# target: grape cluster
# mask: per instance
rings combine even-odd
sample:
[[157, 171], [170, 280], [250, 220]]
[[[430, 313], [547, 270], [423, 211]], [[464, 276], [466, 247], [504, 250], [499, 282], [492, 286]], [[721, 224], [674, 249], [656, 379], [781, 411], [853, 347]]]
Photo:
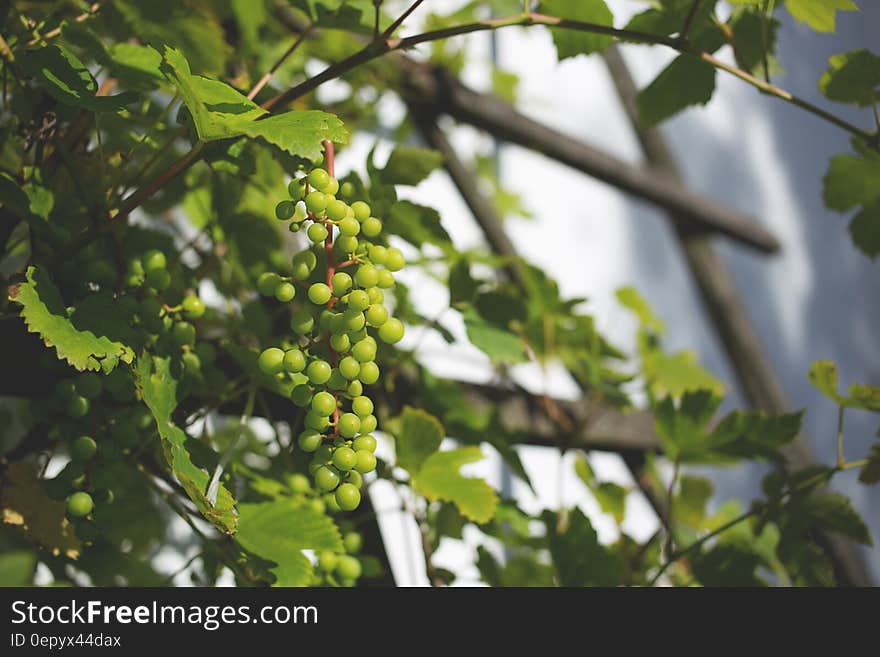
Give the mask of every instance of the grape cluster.
[[274, 212], [279, 220], [289, 221], [292, 232], [304, 230], [313, 245], [293, 256], [291, 277], [265, 271], [257, 281], [259, 293], [285, 303], [294, 300], [299, 285], [308, 299], [292, 312], [290, 326], [295, 336], [286, 349], [271, 346], [260, 353], [257, 364], [265, 374], [295, 381], [291, 396], [293, 403], [307, 410], [304, 430], [298, 435], [298, 447], [312, 455], [309, 470], [319, 491], [332, 492], [337, 507], [348, 512], [359, 506], [362, 476], [376, 468], [374, 431], [377, 425], [373, 402], [364, 392], [364, 387], [377, 383], [381, 371], [375, 362], [379, 341], [392, 345], [403, 339], [404, 323], [390, 315], [384, 304], [384, 291], [394, 285], [394, 274], [406, 265], [401, 250], [381, 244], [382, 221], [372, 215], [370, 206], [361, 200], [348, 203], [336, 195], [350, 198], [352, 189], [340, 188], [339, 182], [320, 167], [304, 177], [294, 178], [288, 186], [289, 198], [278, 203]]

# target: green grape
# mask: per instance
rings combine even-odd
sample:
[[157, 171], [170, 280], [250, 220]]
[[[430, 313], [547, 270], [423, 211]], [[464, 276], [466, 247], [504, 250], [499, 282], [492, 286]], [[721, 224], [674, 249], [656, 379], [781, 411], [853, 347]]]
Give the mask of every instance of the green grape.
[[380, 339], [387, 344], [394, 344], [398, 342], [403, 338], [404, 332], [404, 325], [398, 318], [391, 317], [379, 328], [378, 333]]
[[358, 286], [364, 288], [368, 288], [377, 285], [379, 278], [379, 271], [375, 266], [367, 264], [362, 264], [355, 273], [355, 281]]
[[341, 507], [338, 504], [333, 494], [329, 493], [323, 497], [323, 499], [328, 509], [333, 513], [338, 513], [342, 511]]
[[339, 195], [345, 198], [351, 198], [356, 193], [356, 189], [354, 185], [350, 182], [346, 182], [341, 185], [339, 192]]
[[284, 351], [279, 348], [274, 347], [270, 347], [261, 352], [258, 358], [258, 368], [265, 374], [271, 376], [279, 373], [284, 370]]
[[295, 211], [295, 202], [288, 200], [283, 200], [276, 205], [275, 210], [275, 215], [278, 220], [289, 220], [293, 215]]
[[373, 403], [368, 396], [358, 396], [352, 400], [352, 410], [359, 418], [363, 418], [372, 414], [374, 407]]
[[81, 518], [87, 516], [94, 509], [94, 503], [92, 498], [88, 493], [79, 491], [72, 494], [67, 501], [67, 514], [75, 518]]
[[367, 309], [370, 305], [369, 294], [363, 290], [353, 290], [348, 296], [348, 307], [357, 311], [362, 311]]
[[363, 482], [363, 478], [361, 474], [353, 469], [345, 473], [345, 481], [353, 485], [358, 488], [362, 487]]
[[382, 232], [382, 221], [374, 217], [370, 217], [362, 221], [361, 228], [364, 235], [371, 238], [376, 237]]
[[356, 252], [358, 248], [359, 243], [356, 237], [348, 235], [341, 235], [337, 238], [335, 246], [336, 246], [340, 253], [349, 254]]
[[297, 443], [302, 450], [306, 452], [313, 452], [321, 446], [323, 436], [320, 432], [313, 429], [306, 429], [300, 433], [297, 439]]
[[388, 249], [381, 245], [371, 245], [368, 250], [368, 254], [371, 262], [375, 265], [384, 265], [387, 257]]
[[338, 424], [338, 428], [340, 435], [346, 438], [352, 438], [358, 433], [360, 426], [360, 420], [356, 414], [352, 413], [344, 413], [339, 417]]
[[322, 223], [314, 223], [308, 228], [307, 235], [310, 240], [315, 243], [322, 243], [328, 238], [328, 230]]
[[310, 312], [304, 309], [299, 309], [292, 312], [290, 324], [291, 330], [300, 335], [305, 335], [311, 333], [314, 327], [315, 322], [314, 318]]
[[199, 356], [200, 360], [207, 365], [209, 365], [216, 361], [217, 351], [214, 345], [208, 342], [198, 342], [194, 348], [195, 353]]
[[326, 506], [324, 502], [320, 499], [315, 498], [309, 501], [307, 506], [312, 512], [320, 515], [324, 514], [326, 510]]
[[328, 200], [325, 194], [319, 191], [312, 191], [305, 197], [305, 204], [308, 211], [316, 215], [320, 216], [327, 207]]
[[323, 465], [316, 470], [314, 475], [315, 483], [318, 489], [328, 492], [332, 491], [339, 485], [340, 479], [339, 475], [336, 469], [331, 466]]
[[365, 326], [357, 331], [349, 331], [348, 334], [351, 341], [354, 344], [368, 338], [369, 336]]
[[343, 313], [337, 313], [333, 312], [326, 330], [328, 330], [334, 334], [346, 333], [345, 320]]
[[310, 387], [306, 384], [301, 384], [294, 387], [291, 392], [291, 399], [295, 405], [302, 407], [309, 406], [312, 398], [312, 393]]
[[340, 297], [348, 292], [352, 286], [352, 278], [348, 273], [342, 272], [336, 272], [331, 279], [331, 286], [334, 295]]
[[311, 302], [317, 305], [324, 305], [328, 302], [332, 295], [330, 288], [324, 283], [313, 283], [308, 290], [308, 296]]
[[[303, 281], [308, 279], [315, 268], [317, 263], [317, 258], [314, 252], [310, 250], [305, 250], [296, 254], [292, 259], [292, 275], [295, 279]], [[274, 296], [274, 287], [272, 293]]]
[[385, 264], [386, 268], [392, 272], [400, 271], [405, 265], [405, 258], [403, 254], [399, 249], [392, 247], [387, 250], [386, 260]]
[[145, 278], [147, 285], [156, 290], [159, 291], [165, 290], [171, 283], [171, 275], [166, 269], [154, 269], [147, 272]]
[[293, 473], [288, 479], [288, 484], [290, 488], [294, 493], [301, 494], [309, 492], [311, 490], [311, 486], [307, 477], [299, 473]]
[[346, 217], [348, 210], [348, 205], [343, 201], [334, 199], [328, 203], [326, 210], [328, 218], [333, 221], [338, 222], [342, 220]]
[[364, 363], [375, 360], [376, 354], [376, 346], [374, 342], [366, 338], [353, 345], [351, 352], [354, 359], [360, 363]]
[[329, 184], [331, 177], [326, 170], [319, 168], [314, 168], [308, 175], [308, 183], [314, 188], [322, 191]]
[[258, 292], [263, 296], [274, 296], [277, 287], [282, 281], [281, 277], [276, 272], [264, 272], [258, 277], [257, 284]]
[[340, 361], [338, 369], [342, 376], [349, 380], [352, 380], [357, 378], [360, 372], [361, 366], [359, 362], [354, 358], [350, 356], [346, 356]]
[[167, 262], [165, 254], [161, 251], [157, 249], [151, 249], [144, 253], [141, 259], [141, 264], [144, 272], [148, 273], [152, 271], [165, 270], [167, 266]]
[[185, 316], [190, 319], [198, 319], [205, 315], [206, 308], [204, 303], [198, 296], [190, 295], [185, 297], [182, 303], [182, 309]]
[[354, 217], [344, 217], [339, 223], [339, 228], [342, 235], [349, 236], [356, 236], [360, 231], [360, 224]]
[[367, 433], [371, 432], [375, 430], [377, 426], [377, 420], [374, 414], [370, 414], [362, 418], [361, 423], [361, 433]]
[[349, 336], [344, 333], [342, 334], [335, 334], [330, 337], [330, 346], [337, 352], [342, 353], [346, 352], [350, 349], [351, 343]]
[[367, 220], [370, 216], [371, 212], [370, 206], [366, 203], [362, 201], [357, 201], [353, 203], [352, 202], [351, 207], [354, 213], [355, 218], [360, 222]]
[[298, 349], [291, 349], [284, 352], [283, 365], [283, 370], [289, 373], [297, 373], [305, 369], [306, 363], [304, 354]]
[[100, 376], [93, 372], [86, 372], [78, 376], [75, 384], [76, 392], [80, 395], [90, 400], [96, 399], [101, 394], [103, 387]]
[[377, 285], [379, 288], [388, 289], [394, 285], [394, 276], [388, 269], [384, 269], [379, 271], [379, 275]]
[[[341, 555], [335, 569], [335, 573], [342, 579], [355, 580], [362, 574], [362, 568], [358, 559], [348, 555]], [[352, 500], [356, 499], [358, 502], [346, 510], [352, 510], [358, 506], [360, 499], [360, 495], [356, 488], [353, 492], [357, 494], [357, 497], [352, 496]]]
[[317, 385], [321, 385], [327, 382], [331, 375], [332, 369], [328, 362], [318, 359], [317, 359], [310, 362], [305, 372], [310, 382]]
[[90, 406], [89, 400], [82, 396], [77, 395], [69, 399], [66, 404], [65, 408], [67, 415], [73, 418], [82, 418], [89, 412]]
[[[361, 395], [363, 391], [363, 387], [361, 382], [355, 379], [350, 381], [346, 389], [346, 392], [349, 396], [354, 397]], [[358, 364], [358, 373], [360, 368]]]
[[318, 565], [320, 569], [326, 572], [332, 572], [338, 563], [338, 555], [330, 551], [326, 550], [320, 553], [318, 557]]
[[330, 421], [328, 417], [314, 412], [315, 411], [309, 411], [306, 415], [304, 421], [305, 426], [316, 431], [323, 431], [330, 426]]
[[288, 282], [283, 282], [276, 288], [275, 297], [279, 302], [285, 303], [290, 301], [295, 297], [296, 291], [294, 285]]
[[[380, 288], [376, 286], [369, 288], [367, 290], [371, 305], [382, 304], [384, 300], [384, 294]], [[380, 274], [381, 277], [381, 271]]]
[[388, 318], [388, 311], [382, 304], [374, 304], [369, 307], [365, 313], [367, 323], [375, 327], [380, 327], [384, 325]]
[[320, 464], [327, 464], [329, 463], [333, 453], [333, 447], [328, 444], [322, 444], [315, 453], [312, 460]]
[[324, 416], [330, 416], [336, 408], [337, 403], [335, 398], [332, 394], [322, 391], [315, 394], [311, 403], [311, 407], [313, 411]]
[[[352, 483], [344, 483], [339, 486], [335, 493], [335, 500], [342, 511], [351, 511], [355, 509], [359, 506], [361, 498], [359, 490]], [[357, 571], [350, 566], [346, 566], [344, 570], [346, 575], [357, 572], [355, 576], [349, 578], [354, 579], [360, 574], [360, 564], [355, 560], [358, 565]], [[339, 558], [342, 559], [347, 557], [345, 556]]]
[[294, 178], [288, 183], [288, 194], [293, 201], [298, 201], [302, 199], [305, 193], [304, 179]]
[[363, 328], [366, 323], [364, 313], [352, 308], [348, 308], [343, 314], [343, 320], [344, 322], [343, 327], [345, 331], [357, 331]]
[[372, 471], [376, 468], [377, 462], [375, 455], [371, 451], [365, 450], [358, 450], [356, 453], [356, 459], [355, 469], [360, 473], [365, 474]]
[[191, 351], [183, 352], [182, 358], [185, 374], [196, 377], [200, 376], [201, 368], [201, 361], [197, 354]]
[[331, 376], [326, 385], [330, 389], [336, 391], [341, 391], [345, 389], [348, 383], [347, 379], [341, 374], [338, 368], [334, 368], [331, 373]]
[[292, 223], [289, 229], [295, 232], [301, 228], [300, 224], [307, 218], [307, 211], [304, 203], [297, 203], [292, 218]]
[[97, 450], [97, 443], [92, 437], [83, 435], [78, 437], [71, 443], [70, 452], [73, 459], [80, 462], [89, 461], [95, 454]]
[[172, 340], [178, 347], [195, 345], [196, 337], [196, 330], [194, 326], [187, 322], [182, 321], [173, 323], [172, 332]]
[[367, 433], [360, 435], [354, 439], [352, 446], [355, 451], [364, 451], [372, 453], [376, 451], [377, 441], [373, 435]]
[[348, 447], [344, 446], [336, 449], [333, 454], [332, 459], [333, 465], [341, 471], [348, 471], [353, 469], [356, 463], [356, 454], [354, 450]]
[[361, 382], [366, 385], [370, 385], [375, 384], [378, 380], [380, 373], [379, 367], [372, 361], [371, 361], [361, 363], [361, 368], [358, 377]]
[[348, 532], [343, 538], [343, 545], [347, 553], [352, 554], [356, 554], [361, 550], [363, 543], [363, 539], [362, 535], [356, 532]]

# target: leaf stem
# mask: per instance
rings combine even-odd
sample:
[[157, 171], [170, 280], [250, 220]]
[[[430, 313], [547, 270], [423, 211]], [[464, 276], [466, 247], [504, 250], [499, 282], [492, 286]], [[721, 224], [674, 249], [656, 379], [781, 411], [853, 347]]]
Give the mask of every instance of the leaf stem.
[[837, 467], [841, 468], [846, 465], [843, 450], [843, 441], [844, 415], [845, 407], [841, 404], [838, 409], [837, 432]]
[[[60, 35], [62, 31], [60, 26], [47, 32], [43, 35], [35, 37], [25, 45], [28, 47], [34, 47], [46, 41], [54, 38]], [[91, 4], [88, 10], [75, 17], [73, 20], [74, 22], [81, 23], [93, 17], [99, 10], [104, 0], [100, 0]]]
[[687, 36], [692, 26], [697, 14], [701, 1], [702, 0], [694, 0], [689, 10], [679, 34], [679, 39], [685, 39]]

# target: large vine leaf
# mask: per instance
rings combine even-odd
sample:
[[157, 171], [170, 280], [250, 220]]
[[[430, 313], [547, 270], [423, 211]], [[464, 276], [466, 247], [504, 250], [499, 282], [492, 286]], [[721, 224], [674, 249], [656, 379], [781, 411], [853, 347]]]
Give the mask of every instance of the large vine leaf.
[[327, 516], [302, 507], [297, 501], [291, 498], [282, 498], [273, 501], [256, 504], [242, 504], [239, 508], [239, 525], [236, 539], [246, 549], [265, 559], [275, 562], [276, 566], [270, 569], [276, 576], [275, 586], [305, 586], [311, 583], [313, 566], [301, 550], [307, 549], [340, 552], [344, 549], [339, 531], [331, 519]]
[[505, 328], [484, 319], [473, 307], [469, 307], [463, 312], [466, 331], [468, 338], [473, 345], [482, 351], [495, 363], [513, 364], [526, 361], [527, 359], [525, 350], [519, 337]]
[[232, 495], [222, 484], [219, 488], [216, 503], [212, 505], [206, 494], [210, 479], [209, 473], [193, 464], [185, 444], [188, 436], [173, 423], [171, 416], [177, 405], [176, 395], [178, 382], [171, 373], [169, 358], [160, 358], [144, 354], [138, 358], [136, 369], [136, 382], [145, 403], [154, 417], [162, 443], [163, 453], [174, 474], [200, 512], [220, 530], [229, 534], [235, 533], [237, 519], [234, 510], [235, 501]]
[[102, 304], [100, 316], [92, 312], [68, 311], [57, 289], [43, 269], [31, 265], [26, 272], [26, 282], [9, 288], [9, 298], [23, 305], [21, 314], [30, 332], [37, 333], [48, 347], [55, 347], [59, 359], [63, 359], [78, 370], [111, 371], [120, 360], [127, 363], [132, 362], [134, 355], [132, 347], [101, 332], [117, 334], [126, 323], [117, 317], [113, 309]]
[[658, 124], [691, 105], [704, 105], [710, 101], [715, 89], [715, 69], [709, 64], [690, 56], [680, 55], [667, 66], [648, 87], [641, 91], [637, 97], [637, 103], [640, 120], [644, 126], [648, 127]]
[[424, 411], [407, 406], [404, 409], [395, 432], [397, 464], [411, 473], [417, 473], [426, 459], [438, 450], [445, 434], [442, 424], [432, 415]]
[[456, 449], [434, 453], [424, 460], [413, 481], [414, 488], [431, 501], [440, 500], [454, 503], [462, 514], [477, 523], [486, 523], [493, 517], [498, 501], [497, 493], [482, 479], [466, 477], [459, 472], [461, 466], [482, 460], [483, 454], [479, 447], [464, 447]]
[[861, 49], [832, 56], [829, 60], [830, 68], [820, 77], [819, 88], [825, 96], [832, 100], [864, 106], [870, 105], [878, 99], [878, 86], [880, 86], [880, 58], [867, 50]]
[[880, 387], [859, 383], [852, 383], [848, 388], [849, 395], [845, 396], [839, 393], [837, 367], [831, 360], [821, 360], [813, 363], [809, 371], [808, 377], [812, 384], [826, 396], [842, 406], [872, 411], [880, 411]]
[[245, 136], [261, 139], [293, 155], [319, 162], [323, 154], [322, 140], [328, 140], [338, 143], [347, 143], [349, 134], [338, 117], [321, 111], [292, 111], [264, 118], [266, 111], [225, 83], [192, 74], [189, 64], [180, 51], [166, 46], [164, 53], [162, 69], [168, 80], [174, 83], [192, 117], [199, 139], [209, 141]]
[[807, 23], [813, 29], [820, 32], [834, 32], [835, 28], [836, 11], [857, 11], [859, 7], [851, 0], [786, 0], [786, 7], [791, 15], [799, 21]]
[[[611, 27], [613, 22], [613, 15], [603, 0], [543, 0], [540, 4], [540, 12], [561, 18]], [[575, 30], [557, 29], [551, 29], [559, 60], [600, 51], [609, 46], [613, 40], [610, 36]]]
[[599, 542], [597, 534], [590, 521], [580, 510], [576, 508], [561, 517], [549, 510], [544, 512], [543, 519], [547, 528], [547, 540], [556, 570], [559, 584], [564, 587], [612, 586], [619, 584], [619, 570], [616, 558]]

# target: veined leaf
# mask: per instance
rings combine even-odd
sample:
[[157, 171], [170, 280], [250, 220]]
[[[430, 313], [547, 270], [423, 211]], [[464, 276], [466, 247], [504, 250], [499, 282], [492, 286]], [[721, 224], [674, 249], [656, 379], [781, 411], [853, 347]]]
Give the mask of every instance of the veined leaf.
[[864, 106], [870, 105], [878, 99], [878, 92], [877, 88], [880, 84], [880, 58], [867, 50], [861, 49], [832, 56], [829, 60], [830, 67], [822, 76], [819, 82], [819, 88], [825, 96], [832, 100]]
[[834, 32], [835, 28], [836, 11], [857, 11], [859, 7], [851, 0], [786, 0], [786, 7], [791, 15], [799, 21], [807, 23], [813, 29], [820, 32]]
[[463, 465], [482, 460], [484, 456], [478, 447], [465, 447], [457, 449], [432, 453], [423, 463], [413, 481], [414, 487], [429, 500], [441, 500], [454, 503], [462, 514], [476, 523], [485, 523], [493, 517], [498, 501], [498, 497], [494, 490], [482, 479], [467, 477], [460, 474], [459, 470]]
[[438, 450], [445, 434], [444, 429], [439, 420], [425, 411], [406, 406], [399, 420], [399, 428], [395, 433], [397, 464], [407, 470], [412, 474], [417, 473], [426, 459]]
[[464, 318], [467, 335], [471, 343], [489, 356], [494, 363], [502, 363], [513, 364], [526, 361], [526, 354], [521, 341], [514, 333], [490, 323], [481, 317], [473, 308], [469, 307], [464, 313]]

